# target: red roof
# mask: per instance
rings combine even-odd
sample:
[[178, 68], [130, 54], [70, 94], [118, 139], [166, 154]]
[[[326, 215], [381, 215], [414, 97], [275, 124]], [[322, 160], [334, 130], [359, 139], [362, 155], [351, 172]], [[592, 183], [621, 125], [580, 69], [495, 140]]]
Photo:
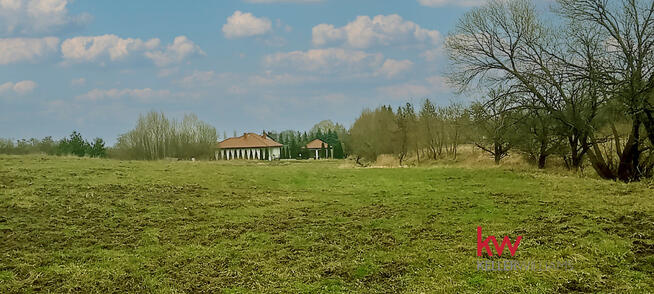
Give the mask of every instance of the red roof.
[[321, 140], [319, 139], [315, 139], [307, 144], [306, 147], [308, 149], [322, 149], [324, 144], [325, 149], [326, 148], [329, 148], [329, 145]]
[[253, 148], [276, 147], [282, 147], [283, 145], [271, 139], [266, 135], [260, 135], [253, 133], [246, 133], [242, 136], [229, 138], [223, 141], [218, 143], [218, 147], [222, 149], [247, 148]]

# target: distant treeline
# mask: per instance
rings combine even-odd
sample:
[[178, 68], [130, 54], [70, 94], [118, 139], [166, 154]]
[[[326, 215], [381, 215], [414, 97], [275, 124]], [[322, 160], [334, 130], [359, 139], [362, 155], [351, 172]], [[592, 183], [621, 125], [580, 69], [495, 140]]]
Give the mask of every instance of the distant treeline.
[[418, 161], [429, 159], [437, 159], [448, 155], [456, 159], [459, 144], [470, 142], [472, 122], [470, 110], [457, 103], [446, 107], [437, 107], [429, 99], [425, 99], [420, 109], [416, 111], [413, 105], [409, 103], [399, 107], [394, 112], [391, 106], [382, 106], [373, 110], [364, 110], [360, 116], [351, 127], [345, 139], [346, 152], [353, 154], [359, 164], [361, 159], [368, 161], [375, 161], [380, 154], [395, 154], [402, 165], [404, 159], [410, 154], [416, 155]]
[[[155, 160], [169, 158], [190, 160], [195, 159], [210, 160], [214, 159], [218, 141], [216, 129], [212, 126], [202, 121], [194, 114], [185, 115], [181, 121], [168, 118], [165, 114], [154, 111], [144, 115], [140, 115], [134, 128], [128, 132], [119, 136], [116, 144], [112, 147], [105, 147], [105, 143], [101, 138], [97, 138], [90, 142], [83, 139], [81, 134], [75, 131], [68, 137], [54, 141], [52, 137], [14, 140], [0, 138], [0, 154], [13, 154], [18, 155], [29, 154], [69, 155], [96, 157], [105, 157], [132, 160]], [[319, 151], [321, 158], [330, 157], [341, 159], [346, 157], [341, 138], [346, 137], [347, 131], [342, 125], [326, 120], [317, 124], [308, 132], [288, 130], [280, 132], [270, 131], [266, 132], [272, 139], [284, 145], [281, 151], [281, 159], [305, 159], [314, 157], [314, 152], [304, 148], [306, 144], [315, 139], [319, 139], [328, 144], [325, 148]], [[328, 146], [332, 148], [328, 154]]]
[[[333, 147], [333, 158], [338, 159], [342, 159], [346, 157], [341, 140], [347, 133], [346, 129], [341, 124], [334, 124], [332, 121], [326, 120], [317, 124], [308, 132], [303, 132], [288, 130], [281, 132], [266, 132], [272, 139], [284, 145], [281, 151], [281, 159], [302, 159], [313, 158], [315, 152], [304, 148], [307, 144], [315, 139], [319, 139]], [[327, 148], [318, 151], [321, 158], [331, 157], [331, 151], [327, 156]]]
[[27, 139], [13, 140], [0, 138], [0, 154], [7, 154], [20, 155], [41, 153], [51, 155], [76, 155], [81, 157], [85, 156], [94, 157], [106, 157], [106, 148], [103, 139], [97, 138], [90, 142], [83, 139], [82, 135], [75, 131], [69, 137], [55, 140], [50, 136], [40, 139], [35, 138]]
[[163, 113], [151, 112], [146, 115], [140, 115], [134, 129], [119, 136], [117, 143], [111, 150], [110, 154], [112, 158], [127, 159], [135, 159], [152, 160], [168, 158], [189, 159], [193, 158], [200, 159], [213, 159], [217, 141], [217, 135], [214, 127], [202, 121], [194, 114], [185, 115], [181, 121], [167, 118]]
[[[352, 154], [357, 161], [362, 164], [361, 160], [374, 161], [382, 154], [394, 154], [399, 160], [401, 165], [407, 156], [415, 156], [418, 162], [446, 158], [456, 159], [458, 148], [461, 144], [471, 144], [492, 156], [497, 164], [511, 152], [524, 155], [531, 162], [540, 168], [544, 168], [548, 157], [553, 155], [561, 157], [569, 168], [573, 168], [577, 165], [575, 151], [568, 142], [569, 131], [555, 119], [543, 113], [524, 108], [516, 108], [491, 96], [487, 102], [475, 102], [465, 106], [455, 103], [448, 106], [435, 106], [429, 99], [425, 99], [418, 110], [409, 102], [394, 111], [391, 106], [382, 106], [373, 110], [364, 110], [360, 116], [354, 123], [345, 137], [346, 152]], [[497, 91], [490, 95], [500, 95]]]
[[95, 157], [107, 157], [120, 159], [151, 160], [168, 158], [187, 159], [213, 159], [217, 141], [215, 128], [206, 123], [201, 121], [193, 114], [187, 115], [180, 121], [167, 118], [163, 113], [151, 112], [140, 116], [134, 129], [118, 137], [118, 141], [114, 147], [107, 148], [103, 139], [97, 138], [90, 142], [85, 140], [80, 133], [74, 131], [69, 137], [56, 140], [49, 136], [42, 139], [37, 138], [14, 140], [0, 138], [0, 154], [12, 154], [16, 155], [33, 154], [62, 155], [71, 155]]

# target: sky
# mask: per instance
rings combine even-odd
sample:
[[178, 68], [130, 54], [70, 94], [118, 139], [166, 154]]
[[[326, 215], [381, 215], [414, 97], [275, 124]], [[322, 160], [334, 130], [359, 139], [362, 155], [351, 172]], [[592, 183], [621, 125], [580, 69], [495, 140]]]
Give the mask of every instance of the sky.
[[130, 0], [97, 1], [82, 0], [0, 0], [0, 137], [16, 139], [51, 136], [61, 138], [76, 130], [87, 138], [100, 137], [112, 145], [119, 135], [130, 130], [141, 113], [160, 111], [178, 119], [187, 113], [194, 113], [202, 120], [216, 127], [219, 135], [267, 130], [307, 130], [320, 121], [329, 119], [349, 127], [363, 109], [386, 105], [398, 106], [408, 101], [418, 104], [426, 97], [441, 105], [464, 99], [453, 93], [446, 81], [448, 60], [442, 43], [464, 12], [483, 3], [479, 0], [405, 0], [401, 1], [357, 0], [227, 0], [216, 1]]

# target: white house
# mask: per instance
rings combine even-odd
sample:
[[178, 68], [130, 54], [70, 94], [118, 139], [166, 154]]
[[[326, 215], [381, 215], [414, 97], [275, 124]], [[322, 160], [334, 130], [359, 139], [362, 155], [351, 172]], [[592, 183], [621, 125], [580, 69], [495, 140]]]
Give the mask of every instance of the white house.
[[243, 136], [230, 138], [218, 143], [218, 149], [215, 154], [216, 159], [232, 160], [233, 159], [247, 159], [268, 160], [279, 159], [281, 154], [281, 148], [283, 145], [273, 140], [265, 134], [260, 135], [253, 133], [244, 133]]

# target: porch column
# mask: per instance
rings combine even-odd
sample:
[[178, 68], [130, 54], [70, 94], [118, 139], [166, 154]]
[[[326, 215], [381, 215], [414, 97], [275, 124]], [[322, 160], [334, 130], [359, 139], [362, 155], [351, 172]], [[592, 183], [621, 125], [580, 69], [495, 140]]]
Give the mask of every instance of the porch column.
[[272, 161], [272, 150], [271, 148], [267, 148], [268, 150], [268, 160], [271, 161]]
[[256, 155], [256, 159], [259, 160], [260, 160], [260, 149], [257, 148], [255, 151]]

